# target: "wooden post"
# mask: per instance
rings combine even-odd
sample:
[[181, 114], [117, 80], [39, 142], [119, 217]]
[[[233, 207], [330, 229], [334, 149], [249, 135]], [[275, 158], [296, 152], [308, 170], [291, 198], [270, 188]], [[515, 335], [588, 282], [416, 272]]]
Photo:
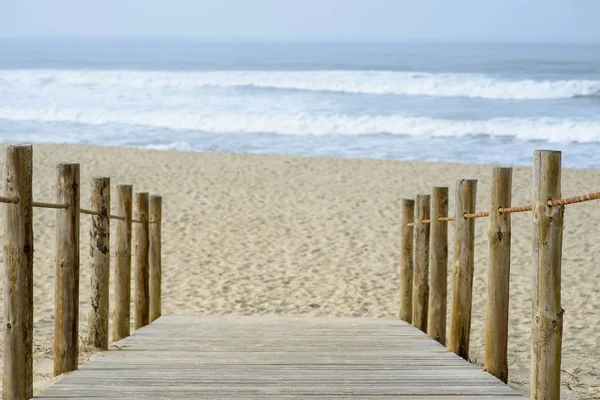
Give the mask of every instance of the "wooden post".
[[116, 261], [115, 264], [115, 275], [114, 279], [115, 285], [115, 295], [113, 318], [113, 341], [118, 341], [130, 335], [130, 312], [131, 290], [131, 253], [132, 231], [132, 185], [117, 185], [117, 215], [126, 218], [123, 220], [117, 220]]
[[149, 199], [148, 192], [136, 193], [135, 202], [136, 219], [142, 222], [136, 224], [135, 232], [136, 234], [136, 248], [135, 261], [136, 281], [135, 304], [135, 330], [141, 328], [149, 323], [149, 237], [148, 230], [149, 226], [148, 219]]
[[468, 360], [471, 318], [473, 277], [474, 271], [474, 245], [475, 219], [465, 219], [464, 214], [475, 212], [477, 179], [458, 179], [456, 185], [455, 243], [453, 269], [453, 280], [452, 284], [453, 298], [447, 349]]
[[560, 399], [560, 377], [563, 318], [564, 311], [561, 306], [561, 262], [564, 206], [548, 206], [547, 201], [561, 198], [561, 153], [557, 151], [535, 151], [533, 171], [533, 218], [534, 224], [532, 302], [532, 350], [531, 399]]
[[28, 145], [16, 146], [8, 145], [6, 149], [4, 189], [6, 196], [19, 198], [17, 204], [5, 204], [4, 255], [5, 270], [4, 281], [4, 319], [5, 329], [3, 329], [3, 378], [2, 399], [28, 399], [33, 397], [33, 359], [32, 355], [33, 337], [33, 255], [34, 251], [33, 234], [32, 181], [32, 146]]
[[58, 178], [56, 198], [58, 204], [68, 204], [68, 209], [57, 209], [56, 214], [56, 275], [55, 298], [56, 307], [55, 314], [54, 349], [54, 376], [77, 369], [79, 348], [78, 343], [79, 299], [79, 270], [80, 266], [79, 249], [80, 221], [80, 173], [79, 164], [71, 163], [61, 163], [57, 165]]
[[427, 320], [429, 289], [429, 246], [430, 224], [421, 221], [429, 218], [430, 214], [430, 195], [418, 195], [416, 200], [415, 219], [415, 242], [413, 294], [412, 324], [423, 332], [427, 332]]
[[401, 242], [400, 278], [400, 307], [399, 318], [410, 323], [412, 322], [412, 301], [413, 279], [413, 254], [414, 226], [407, 225], [414, 223], [414, 208], [415, 202], [411, 199], [402, 199]]
[[488, 235], [489, 247], [488, 290], [487, 296], [484, 369], [504, 382], [508, 382], [508, 363], [507, 356], [508, 334], [509, 299], [510, 263], [511, 229], [511, 214], [497, 212], [501, 208], [511, 208], [512, 168], [504, 168], [498, 167], [493, 169], [490, 202]]
[[109, 290], [110, 256], [110, 177], [94, 177], [91, 186], [91, 210], [100, 213], [100, 215], [92, 215], [92, 224], [90, 234], [90, 253], [92, 260], [91, 289], [91, 304], [92, 308], [89, 314], [88, 332], [88, 344], [92, 345], [99, 349], [108, 350], [109, 308]]
[[448, 223], [445, 221], [439, 221], [439, 217], [447, 217], [448, 211], [448, 187], [435, 187], [432, 194], [431, 217], [431, 235], [429, 267], [430, 273], [429, 303], [427, 329], [428, 336], [444, 345], [446, 341], [447, 275], [448, 255]]
[[150, 301], [149, 310], [149, 321], [151, 322], [161, 316], [161, 281], [162, 275], [161, 252], [161, 231], [162, 209], [162, 197], [158, 196], [150, 196], [150, 214], [149, 237], [149, 267], [150, 271], [149, 280], [150, 285], [149, 288]]

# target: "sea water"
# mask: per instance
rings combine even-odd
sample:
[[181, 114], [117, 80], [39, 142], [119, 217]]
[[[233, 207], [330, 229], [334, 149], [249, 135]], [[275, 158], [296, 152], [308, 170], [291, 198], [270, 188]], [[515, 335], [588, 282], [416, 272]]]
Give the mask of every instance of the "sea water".
[[67, 40], [1, 39], [0, 44], [0, 142], [75, 143], [179, 150], [447, 161], [477, 163], [530, 164], [533, 149], [563, 149], [565, 166], [600, 168], [600, 45], [419, 44], [397, 43], [211, 43], [181, 40]]

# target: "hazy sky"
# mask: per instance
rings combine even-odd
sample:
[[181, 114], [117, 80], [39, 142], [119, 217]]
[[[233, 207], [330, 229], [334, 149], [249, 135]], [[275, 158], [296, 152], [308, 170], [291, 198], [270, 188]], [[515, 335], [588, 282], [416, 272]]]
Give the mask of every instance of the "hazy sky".
[[60, 36], [127, 37], [185, 37], [205, 39], [241, 39], [248, 40], [271, 39], [367, 39], [454, 41], [561, 42], [600, 42], [600, 0], [167, 0], [3, 0], [0, 9], [0, 37]]

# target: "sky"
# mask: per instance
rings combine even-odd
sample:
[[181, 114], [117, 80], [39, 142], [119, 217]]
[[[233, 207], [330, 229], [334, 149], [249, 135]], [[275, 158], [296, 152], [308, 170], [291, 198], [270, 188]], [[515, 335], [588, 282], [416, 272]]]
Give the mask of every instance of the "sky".
[[188, 38], [210, 40], [389, 40], [479, 42], [571, 42], [600, 43], [600, 0], [162, 0], [3, 0], [0, 9], [0, 37], [102, 37], [133, 38]]

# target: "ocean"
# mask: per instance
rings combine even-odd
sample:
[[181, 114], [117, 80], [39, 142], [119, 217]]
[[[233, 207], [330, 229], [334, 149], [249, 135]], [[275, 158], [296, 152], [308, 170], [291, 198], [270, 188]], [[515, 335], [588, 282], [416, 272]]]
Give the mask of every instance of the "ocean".
[[600, 45], [421, 44], [413, 43], [211, 43], [184, 40], [30, 39], [0, 39], [0, 142], [73, 143], [193, 151], [227, 152], [510, 164], [530, 164], [533, 149], [556, 149], [564, 151], [563, 162], [566, 167], [600, 168]]

